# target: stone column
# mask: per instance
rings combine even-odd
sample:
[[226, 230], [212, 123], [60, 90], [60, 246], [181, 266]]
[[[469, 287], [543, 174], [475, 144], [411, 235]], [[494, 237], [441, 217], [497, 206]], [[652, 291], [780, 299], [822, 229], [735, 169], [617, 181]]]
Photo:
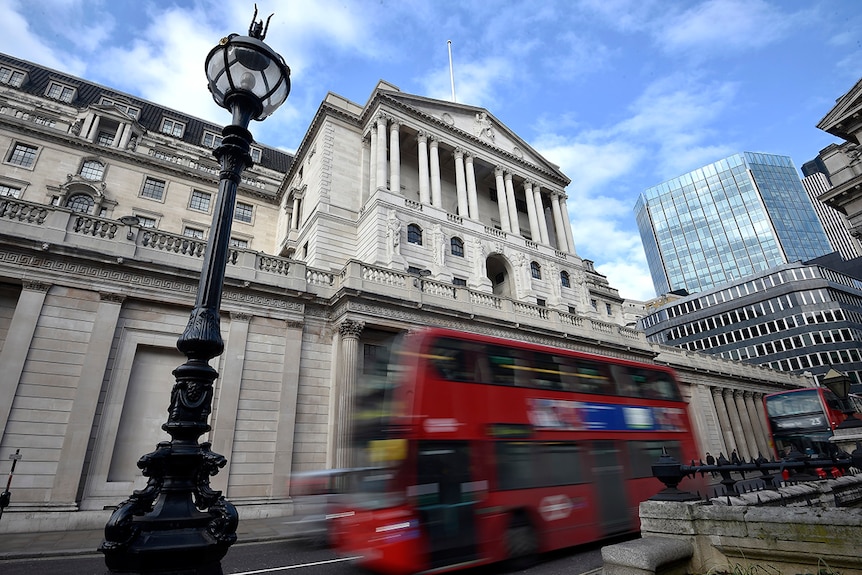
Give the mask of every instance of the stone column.
[[456, 148], [454, 153], [456, 180], [456, 188], [458, 211], [458, 215], [465, 218], [469, 216], [466, 185], [466, 179], [464, 163], [464, 154], [462, 149]]
[[541, 243], [548, 245], [550, 244], [546, 218], [545, 217], [545, 213], [540, 186], [536, 183], [533, 187], [537, 217], [541, 236]]
[[33, 281], [25, 281], [12, 317], [4, 344], [0, 353], [0, 366], [2, 366], [2, 377], [0, 377], [0, 430], [5, 430], [13, 402], [15, 398], [25, 362], [28, 356], [33, 337], [50, 284]]
[[564, 227], [567, 223], [564, 219], [561, 211], [559, 199], [559, 193], [553, 192], [551, 196], [551, 203], [553, 215], [556, 238], [557, 246], [557, 250], [564, 252], [568, 251], [567, 247], [568, 243]]
[[386, 172], [387, 164], [387, 134], [386, 136], [387, 120], [383, 114], [380, 114], [377, 119], [377, 131], [378, 135], [377, 142], [376, 184], [379, 189], [381, 187], [386, 188], [387, 184]]
[[120, 123], [115, 133], [114, 139], [112, 145], [114, 147], [119, 148], [121, 143], [124, 130], [128, 125], [124, 123]]
[[427, 141], [428, 137], [425, 132], [420, 131], [417, 137], [418, 145], [419, 184], [419, 189], [420, 203], [425, 204], [429, 204], [431, 200], [430, 196], [429, 175], [429, 162]]
[[430, 170], [432, 205], [442, 209], [442, 198], [440, 172], [439, 151], [439, 140], [435, 137], [431, 135], [430, 148]]
[[536, 210], [534, 202], [534, 196], [532, 188], [532, 181], [526, 179], [523, 184], [524, 190], [524, 194], [527, 207], [528, 219], [532, 242], [540, 243], [541, 239], [541, 235], [536, 214]]
[[763, 405], [756, 400], [758, 394], [747, 390], [744, 394], [744, 399], [749, 416], [749, 419], [754, 431], [755, 437], [759, 452], [766, 458], [770, 458], [774, 455], [772, 449], [770, 448], [768, 436], [766, 432], [763, 414], [763, 409], [758, 409], [758, 405]]
[[299, 385], [300, 362], [303, 334], [303, 323], [299, 321], [286, 321], [284, 359], [283, 358], [281, 392], [279, 400], [278, 423], [275, 445], [275, 458], [273, 494], [276, 497], [287, 497], [289, 488], [287, 478], [291, 477], [296, 421], [297, 400]]
[[364, 205], [370, 196], [370, 186], [369, 169], [370, 161], [369, 156], [370, 144], [370, 140], [368, 136], [364, 136], [362, 140], [360, 179], [360, 189], [361, 199], [360, 206], [364, 206]]
[[251, 314], [231, 312], [229, 330], [224, 353], [223, 367], [218, 380], [218, 402], [213, 410], [216, 415], [212, 422], [211, 442], [213, 451], [226, 457], [229, 463], [223, 471], [211, 479], [212, 488], [227, 492], [230, 473], [230, 465], [233, 460], [232, 453], [236, 431], [236, 423], [243, 370], [251, 318]]
[[390, 181], [390, 188], [393, 193], [400, 193], [400, 138], [399, 138], [400, 124], [397, 120], [393, 120], [390, 127]]
[[81, 138], [89, 139], [90, 133], [91, 128], [93, 123], [97, 117], [91, 110], [86, 116], [81, 126], [80, 130], [78, 134]]
[[500, 222], [502, 231], [507, 232], [511, 232], [511, 227], [509, 221], [508, 203], [507, 203], [503, 173], [503, 168], [498, 165], [495, 169], [495, 178]]
[[711, 390], [715, 407], [719, 422], [721, 435], [724, 444], [722, 453], [729, 459], [731, 451], [734, 445], [732, 428], [729, 415], [723, 397], [723, 389], [719, 387], [712, 387]]
[[377, 167], [378, 155], [377, 151], [378, 145], [378, 135], [376, 125], [372, 125], [370, 128], [370, 147], [369, 180], [369, 191], [370, 196], [374, 194], [378, 186], [377, 173], [378, 172]]
[[295, 192], [293, 198], [293, 207], [291, 215], [290, 231], [299, 229], [299, 224], [300, 199]]
[[352, 463], [351, 445], [352, 441], [352, 430], [357, 374], [357, 361], [359, 350], [359, 339], [365, 325], [363, 321], [346, 320], [338, 325], [341, 341], [341, 356], [338, 370], [340, 383], [337, 400], [339, 405], [338, 414], [338, 442], [336, 452], [336, 466], [340, 468], [350, 467]]
[[[738, 456], [742, 459], [747, 459], [749, 455], [747, 449], [743, 427], [734, 400], [734, 390], [725, 388], [722, 395], [730, 419], [733, 442], [728, 449], [736, 448]], [[727, 455], [730, 460], [730, 454]]]
[[504, 176], [506, 200], [508, 206], [509, 218], [512, 233], [521, 236], [517, 207], [515, 198], [511, 172], [505, 172]]
[[567, 196], [564, 194], [560, 194], [559, 200], [562, 213], [564, 217], [564, 224], [563, 228], [567, 239], [568, 252], [574, 254], [576, 253], [575, 245], [572, 232], [571, 225], [569, 221], [567, 206]]
[[54, 480], [50, 497], [52, 503], [75, 505], [89, 440], [93, 429], [93, 423], [104, 376], [124, 297], [116, 294], [101, 293], [99, 306], [95, 314], [91, 333], [77, 385], [74, 389], [74, 394], [58, 463], [54, 475]]
[[756, 458], [759, 449], [756, 442], [756, 437], [749, 415], [742, 390], [734, 390], [734, 397], [744, 434], [745, 446], [748, 453], [748, 460]]
[[132, 135], [133, 130], [131, 124], [125, 124], [125, 128], [122, 135], [122, 139], [119, 144], [119, 149], [127, 149]]
[[96, 142], [98, 138], [100, 121], [100, 116], [96, 115], [90, 127], [87, 139], [92, 142]]
[[469, 217], [474, 220], [479, 220], [477, 190], [476, 186], [474, 164], [474, 159], [472, 155], [468, 154], [465, 156], [466, 178], [468, 201], [468, 205]]

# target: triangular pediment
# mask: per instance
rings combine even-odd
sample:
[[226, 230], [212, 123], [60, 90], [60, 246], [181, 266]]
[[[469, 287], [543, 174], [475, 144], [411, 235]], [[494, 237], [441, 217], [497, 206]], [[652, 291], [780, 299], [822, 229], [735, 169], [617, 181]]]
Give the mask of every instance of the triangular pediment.
[[837, 100], [836, 104], [824, 118], [817, 123], [817, 128], [849, 141], [853, 139], [851, 126], [858, 126], [860, 121], [860, 113], [862, 113], [862, 79], [860, 79], [850, 90]]
[[389, 91], [384, 89], [379, 92], [388, 100], [410, 109], [420, 116], [424, 116], [438, 124], [448, 126], [470, 140], [501, 151], [519, 160], [533, 165], [558, 177], [568, 183], [568, 179], [560, 170], [558, 166], [548, 161], [487, 110], [483, 108], [408, 94], [398, 91]]

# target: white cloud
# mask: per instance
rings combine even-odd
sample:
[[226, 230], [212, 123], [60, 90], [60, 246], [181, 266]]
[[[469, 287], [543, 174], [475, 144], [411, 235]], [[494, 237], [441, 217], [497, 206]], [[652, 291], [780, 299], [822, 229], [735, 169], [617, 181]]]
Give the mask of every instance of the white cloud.
[[82, 75], [86, 68], [85, 61], [69, 52], [57, 49], [35, 32], [30, 25], [28, 20], [39, 18], [48, 18], [51, 11], [51, 5], [31, 2], [20, 2], [13, 0], [4, 6], [3, 16], [0, 20], [0, 51], [37, 62], [45, 66], [76, 75]]

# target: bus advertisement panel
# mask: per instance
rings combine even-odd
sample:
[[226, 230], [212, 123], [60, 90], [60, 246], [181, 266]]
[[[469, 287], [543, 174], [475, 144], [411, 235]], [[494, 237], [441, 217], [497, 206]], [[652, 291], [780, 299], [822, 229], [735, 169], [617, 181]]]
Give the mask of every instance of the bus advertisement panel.
[[[386, 490], [353, 499], [358, 505], [340, 511], [334, 525], [340, 553], [361, 556], [360, 564], [369, 570], [394, 575], [432, 571], [443, 571], [513, 559], [639, 530], [638, 504], [664, 488], [650, 470], [665, 449], [680, 461], [698, 460], [692, 427], [672, 369], [666, 367], [440, 329], [430, 329], [407, 336], [390, 354], [390, 362], [366, 396], [356, 400], [354, 438], [364, 447], [359, 464], [381, 466], [388, 472]], [[698, 479], [686, 479], [679, 488], [703, 491]]]

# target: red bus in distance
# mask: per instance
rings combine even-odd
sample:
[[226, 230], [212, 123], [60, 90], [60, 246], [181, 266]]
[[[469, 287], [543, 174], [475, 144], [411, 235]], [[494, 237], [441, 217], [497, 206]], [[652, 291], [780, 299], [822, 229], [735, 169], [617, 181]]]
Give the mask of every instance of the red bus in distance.
[[[354, 438], [359, 450], [358, 464], [382, 467], [365, 494], [356, 494], [354, 507], [338, 512], [332, 528], [341, 554], [361, 557], [358, 563], [372, 571], [393, 575], [447, 571], [505, 560], [528, 558], [544, 552], [639, 530], [638, 504], [664, 488], [650, 470], [664, 449], [683, 462], [698, 459], [690, 419], [673, 372], [670, 368], [442, 329], [430, 329], [408, 336], [392, 349], [385, 369], [363, 382], [367, 393], [357, 398]], [[679, 487], [694, 492], [700, 487], [696, 480], [686, 479]]]
[[[847, 418], [840, 399], [826, 387], [810, 387], [797, 389], [765, 395], [764, 401], [772, 446], [778, 459], [784, 457], [794, 450], [806, 455], [831, 455], [836, 448], [830, 441], [836, 427]], [[851, 396], [851, 402], [857, 398]]]

